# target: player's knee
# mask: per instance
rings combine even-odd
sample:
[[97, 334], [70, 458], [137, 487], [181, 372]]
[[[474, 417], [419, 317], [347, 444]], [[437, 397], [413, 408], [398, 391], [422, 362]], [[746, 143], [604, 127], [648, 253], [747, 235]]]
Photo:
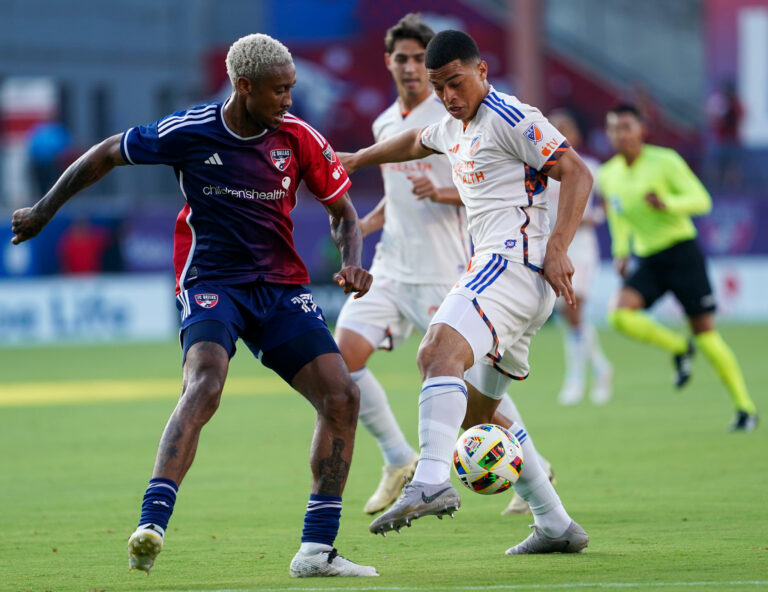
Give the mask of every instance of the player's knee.
[[338, 328], [334, 337], [339, 350], [349, 371], [354, 372], [364, 367], [373, 349], [364, 337], [353, 331], [343, 328]]
[[417, 356], [417, 364], [422, 376], [449, 375], [461, 375], [464, 369], [460, 360], [456, 360], [446, 348], [440, 346], [439, 341], [428, 339], [424, 339], [419, 348]]
[[359, 411], [360, 397], [360, 392], [358, 387], [352, 379], [348, 378], [337, 386], [326, 390], [322, 399], [322, 402], [318, 411], [326, 421], [335, 424], [339, 427], [347, 427], [351, 425], [356, 425]]
[[204, 424], [211, 418], [218, 408], [224, 384], [223, 380], [212, 374], [203, 374], [189, 379], [180, 402], [180, 406], [183, 418], [200, 425]]

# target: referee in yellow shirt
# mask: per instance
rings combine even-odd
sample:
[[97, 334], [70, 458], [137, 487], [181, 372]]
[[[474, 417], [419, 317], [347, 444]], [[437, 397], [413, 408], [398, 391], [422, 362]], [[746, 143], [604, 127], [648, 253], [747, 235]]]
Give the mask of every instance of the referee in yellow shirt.
[[[615, 268], [625, 278], [614, 308], [609, 315], [611, 325], [629, 337], [663, 348], [674, 356], [677, 388], [682, 387], [690, 378], [692, 357], [696, 348], [703, 352], [715, 369], [730, 393], [737, 412], [731, 430], [753, 431], [758, 419], [755, 406], [749, 395], [736, 357], [717, 331], [714, 322], [715, 301], [707, 274], [704, 257], [695, 240], [697, 231], [690, 217], [709, 213], [712, 198], [681, 157], [673, 150], [644, 143], [644, 125], [642, 115], [634, 105], [622, 104], [607, 113], [607, 134], [617, 154], [600, 167], [596, 180], [605, 199]], [[693, 333], [692, 340], [656, 322], [640, 310], [650, 308], [666, 291], [671, 291], [684, 309]], [[628, 275], [629, 254], [637, 256], [638, 266]]]

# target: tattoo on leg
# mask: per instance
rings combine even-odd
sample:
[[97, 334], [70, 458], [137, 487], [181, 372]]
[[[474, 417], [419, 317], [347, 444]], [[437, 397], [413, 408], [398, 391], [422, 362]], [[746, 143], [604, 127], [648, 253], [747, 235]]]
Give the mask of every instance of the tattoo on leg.
[[322, 495], [341, 496], [342, 489], [349, 470], [349, 463], [343, 460], [342, 455], [345, 445], [344, 439], [338, 438], [332, 442], [332, 451], [330, 457], [319, 460], [319, 475], [318, 494]]
[[167, 464], [178, 457], [179, 453], [177, 444], [182, 437], [182, 431], [180, 426], [174, 418], [172, 418], [164, 431], [160, 444], [158, 452], [157, 466], [157, 470], [161, 472], [165, 470]]

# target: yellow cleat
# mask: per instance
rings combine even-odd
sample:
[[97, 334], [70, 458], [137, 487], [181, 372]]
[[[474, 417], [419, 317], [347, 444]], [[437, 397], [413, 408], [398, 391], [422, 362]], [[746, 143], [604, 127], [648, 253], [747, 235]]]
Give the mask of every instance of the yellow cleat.
[[375, 514], [385, 509], [395, 501], [401, 492], [406, 481], [411, 479], [415, 471], [419, 456], [414, 451], [411, 461], [407, 464], [402, 466], [392, 465], [385, 465], [382, 470], [382, 477], [376, 490], [368, 500], [364, 507], [364, 512], [368, 514]]

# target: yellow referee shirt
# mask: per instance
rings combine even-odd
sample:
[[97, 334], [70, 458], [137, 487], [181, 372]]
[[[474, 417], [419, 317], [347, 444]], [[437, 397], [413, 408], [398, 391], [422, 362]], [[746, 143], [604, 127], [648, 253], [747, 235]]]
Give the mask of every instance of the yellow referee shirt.
[[[711, 210], [711, 198], [707, 191], [679, 154], [671, 149], [645, 144], [638, 158], [629, 166], [623, 155], [616, 155], [600, 167], [597, 177], [598, 187], [605, 199], [607, 216], [612, 240], [612, 253], [614, 257], [627, 257], [632, 253], [641, 257], [647, 257], [683, 241], [696, 238], [697, 232], [690, 216], [706, 214]], [[657, 210], [645, 201], [645, 196], [653, 192], [667, 207], [663, 210]]]

